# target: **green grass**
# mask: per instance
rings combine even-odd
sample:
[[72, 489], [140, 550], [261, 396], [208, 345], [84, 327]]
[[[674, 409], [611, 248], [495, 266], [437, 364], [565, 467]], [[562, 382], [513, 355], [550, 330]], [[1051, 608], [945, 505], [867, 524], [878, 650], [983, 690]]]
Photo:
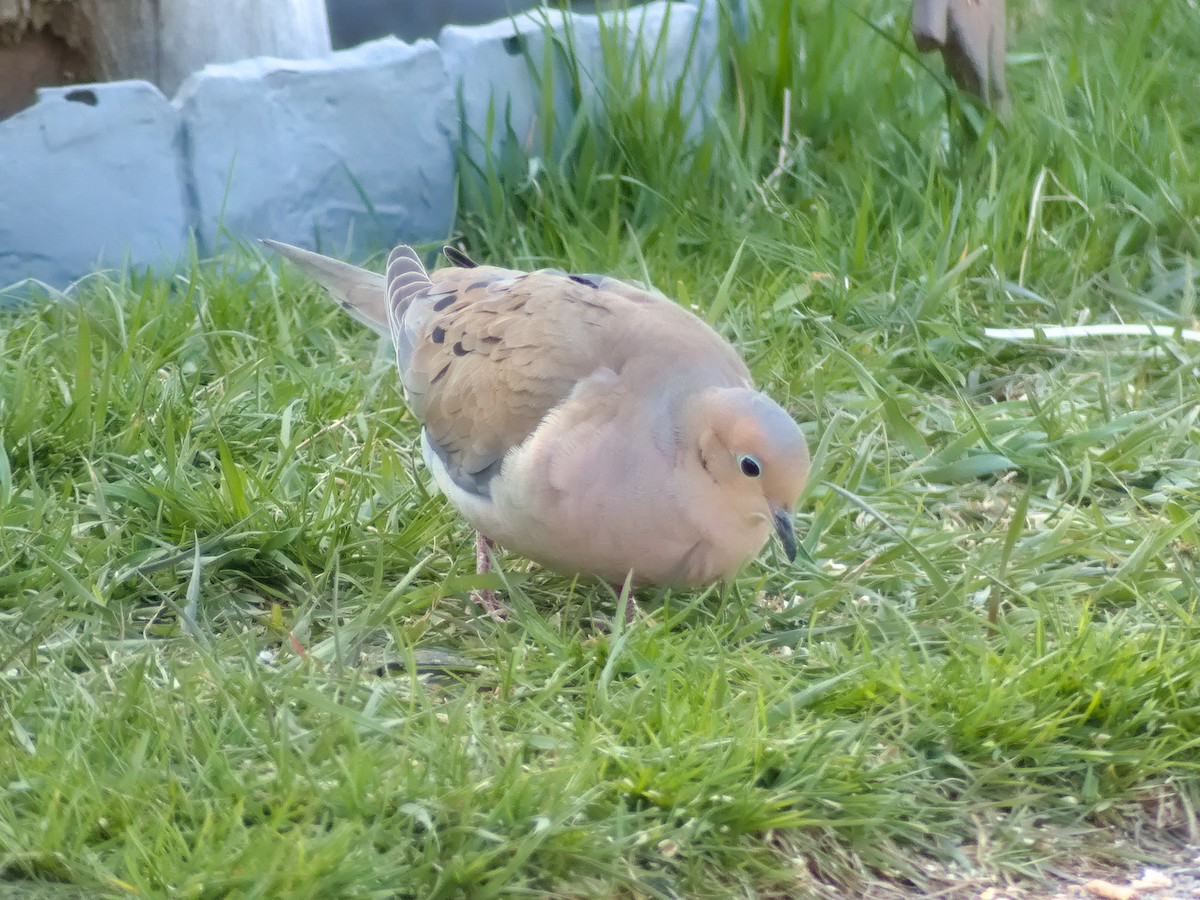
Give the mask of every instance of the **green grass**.
[[[806, 424], [815, 470], [798, 518], [805, 554], [791, 566], [772, 547], [728, 589], [642, 598], [650, 615], [611, 634], [593, 620], [614, 618], [614, 594], [505, 559], [509, 623], [480, 619], [465, 597], [478, 585], [469, 530], [428, 484], [388, 356], [293, 271], [243, 249], [169, 279], [132, 274], [89, 282], [78, 300], [0, 317], [0, 874], [0, 893], [63, 881], [89, 896], [775, 896], [939, 889], [970, 879], [1047, 878], [1126, 856], [1164, 854], [1196, 835], [1200, 782], [1200, 347], [1145, 339], [1005, 344], [982, 338], [983, 326], [1116, 320], [1193, 324], [1200, 267], [1200, 26], [1186, 3], [1011, 4], [1013, 117], [1002, 130], [941, 91], [936, 78], [879, 34], [903, 38], [901, 3], [751, 3], [751, 40], [726, 61], [735, 90], [713, 130], [691, 148], [675, 115], [617, 87], [609, 120], [565, 123], [566, 160], [521, 161], [466, 180], [460, 224], [471, 254], [489, 261], [644, 276], [709, 315], [743, 350], [762, 385]], [[792, 127], [777, 174], [786, 89]]]

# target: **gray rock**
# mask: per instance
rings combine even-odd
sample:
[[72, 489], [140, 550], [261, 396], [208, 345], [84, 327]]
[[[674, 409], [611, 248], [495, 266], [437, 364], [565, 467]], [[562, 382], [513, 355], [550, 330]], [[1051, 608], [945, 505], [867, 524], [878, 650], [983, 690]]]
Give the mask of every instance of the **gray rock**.
[[146, 82], [128, 81], [39, 90], [37, 104], [0, 123], [0, 273], [0, 287], [31, 277], [59, 289], [97, 267], [172, 265], [187, 251], [188, 237], [184, 193], [176, 153], [179, 116], [158, 89]]
[[402, 241], [421, 242], [447, 236], [454, 216], [454, 96], [437, 45], [425, 40], [410, 46], [390, 37], [317, 60], [288, 61], [265, 57], [206, 68], [186, 81], [174, 101], [183, 116], [184, 152], [201, 254], [218, 251], [222, 232], [241, 238], [267, 237], [355, 256]]

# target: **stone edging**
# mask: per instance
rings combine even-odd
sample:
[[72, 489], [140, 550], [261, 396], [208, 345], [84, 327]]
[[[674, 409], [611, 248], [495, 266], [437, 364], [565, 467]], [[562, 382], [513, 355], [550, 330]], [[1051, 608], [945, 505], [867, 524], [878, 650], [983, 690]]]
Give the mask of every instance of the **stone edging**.
[[[59, 290], [100, 266], [149, 266], [171, 269], [187, 258], [193, 237], [201, 257], [213, 254], [225, 240], [267, 236], [352, 257], [399, 242], [431, 242], [449, 234], [454, 216], [457, 152], [460, 145], [474, 161], [501, 150], [501, 134], [484, 147], [490, 109], [520, 137], [535, 129], [544, 59], [563, 69], [553, 83], [568, 84], [563, 53], [544, 54], [546, 40], [569, 41], [579, 68], [583, 104], [598, 103], [602, 34], [625, 41], [629, 66], [650, 63], [649, 90], [661, 92], [680, 84], [685, 108], [697, 126], [718, 101], [720, 88], [716, 5], [660, 1], [599, 17], [545, 9], [478, 27], [447, 26], [436, 41], [383, 39], [314, 60], [284, 60], [266, 57], [207, 67], [187, 79], [171, 102], [147, 81], [127, 81], [42, 89], [35, 105], [0, 123], [0, 288], [30, 278]], [[561, 121], [571, 121], [571, 97], [556, 89], [554, 100]]]

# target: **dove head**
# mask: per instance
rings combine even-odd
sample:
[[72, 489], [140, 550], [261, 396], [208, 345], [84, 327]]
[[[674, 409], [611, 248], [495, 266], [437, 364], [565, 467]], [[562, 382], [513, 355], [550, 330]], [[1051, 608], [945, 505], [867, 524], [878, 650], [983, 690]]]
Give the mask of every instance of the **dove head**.
[[809, 468], [809, 455], [806, 442], [797, 424], [786, 411], [771, 399], [756, 391], [742, 388], [720, 388], [704, 392], [697, 398], [691, 423], [695, 433], [700, 464], [719, 492], [722, 505], [738, 516], [747, 525], [761, 531], [764, 540], [769, 531], [762, 526], [768, 525], [776, 531], [789, 558], [795, 558], [796, 544], [792, 521], [792, 510], [807, 480]]

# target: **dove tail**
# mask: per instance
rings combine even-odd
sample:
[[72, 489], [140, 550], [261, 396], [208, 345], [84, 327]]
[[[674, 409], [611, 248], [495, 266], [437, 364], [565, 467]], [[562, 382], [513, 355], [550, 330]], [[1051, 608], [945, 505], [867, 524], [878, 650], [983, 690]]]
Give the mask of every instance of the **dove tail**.
[[335, 301], [356, 320], [384, 336], [390, 336], [386, 282], [383, 276], [322, 255], [280, 242], [263, 239], [262, 243], [289, 260], [324, 287]]

